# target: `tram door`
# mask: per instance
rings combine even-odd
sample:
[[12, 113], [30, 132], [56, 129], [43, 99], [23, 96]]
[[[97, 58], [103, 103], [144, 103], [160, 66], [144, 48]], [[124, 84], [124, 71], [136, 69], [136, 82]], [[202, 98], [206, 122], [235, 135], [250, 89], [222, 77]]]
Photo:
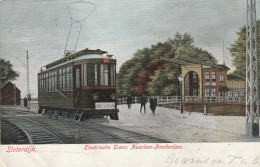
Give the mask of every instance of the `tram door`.
[[75, 66], [74, 71], [74, 77], [75, 75], [74, 84], [74, 107], [76, 108], [80, 108], [81, 100], [80, 102], [81, 98], [81, 85], [82, 87], [81, 82], [81, 66], [79, 65], [80, 66]]

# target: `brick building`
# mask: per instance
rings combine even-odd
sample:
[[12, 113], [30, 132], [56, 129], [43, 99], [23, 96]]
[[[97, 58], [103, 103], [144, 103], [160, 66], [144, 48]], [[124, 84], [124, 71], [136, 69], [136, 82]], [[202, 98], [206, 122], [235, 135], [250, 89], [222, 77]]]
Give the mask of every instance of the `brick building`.
[[199, 101], [212, 100], [216, 99], [221, 100], [225, 100], [228, 96], [228, 92], [230, 92], [230, 87], [232, 88], [231, 91], [234, 89], [237, 89], [237, 84], [233, 83], [236, 81], [232, 81], [228, 82], [228, 77], [227, 73], [230, 69], [225, 65], [216, 64], [212, 63], [212, 65], [190, 64], [186, 65], [182, 65], [182, 76], [184, 79], [182, 85], [182, 95], [185, 99], [186, 98], [192, 95], [193, 99], [197, 97], [198, 102]]
[[240, 77], [233, 75], [227, 75], [227, 81], [228, 79], [227, 86], [229, 90], [228, 93], [229, 100], [233, 100], [235, 101], [240, 100], [238, 101], [243, 101], [245, 100], [246, 86], [246, 81]]
[[0, 85], [0, 105], [20, 105], [21, 103], [21, 91], [11, 82], [9, 81]]

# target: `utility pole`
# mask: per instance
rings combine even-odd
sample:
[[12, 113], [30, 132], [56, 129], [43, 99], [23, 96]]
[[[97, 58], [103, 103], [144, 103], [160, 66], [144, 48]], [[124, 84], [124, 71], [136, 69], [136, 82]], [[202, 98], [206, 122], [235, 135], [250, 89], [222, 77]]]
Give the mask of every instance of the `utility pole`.
[[29, 86], [29, 62], [28, 49], [27, 51], [27, 93], [28, 105], [28, 109], [30, 109], [30, 99], [31, 101]]
[[247, 0], [247, 16], [246, 37], [246, 125], [247, 133], [250, 135], [255, 136], [259, 136], [259, 107], [258, 86], [258, 76], [257, 55], [257, 37], [256, 16], [256, 0]]
[[223, 41], [223, 65], [225, 65], [225, 60], [224, 47], [224, 39]]

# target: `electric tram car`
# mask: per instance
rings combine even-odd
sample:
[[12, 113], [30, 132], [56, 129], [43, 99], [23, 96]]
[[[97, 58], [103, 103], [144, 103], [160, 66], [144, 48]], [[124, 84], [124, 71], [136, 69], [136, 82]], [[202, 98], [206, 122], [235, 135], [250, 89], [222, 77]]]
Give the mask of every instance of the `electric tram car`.
[[116, 60], [109, 55], [105, 56], [103, 55], [108, 53], [99, 49], [95, 50], [84, 49], [71, 55], [67, 56], [45, 66], [45, 69], [42, 68], [40, 73], [38, 73], [38, 92], [39, 114], [46, 114], [57, 119], [60, 116], [77, 120], [81, 120], [85, 118], [95, 117], [110, 116], [111, 119], [118, 120], [118, 112], [116, 98]]

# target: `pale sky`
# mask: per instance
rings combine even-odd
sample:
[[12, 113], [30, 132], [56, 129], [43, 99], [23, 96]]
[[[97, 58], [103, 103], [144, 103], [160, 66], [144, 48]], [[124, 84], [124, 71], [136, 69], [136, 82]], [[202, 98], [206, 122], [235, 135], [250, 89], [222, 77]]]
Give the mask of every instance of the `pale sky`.
[[[231, 68], [231, 57], [229, 51], [227, 50], [237, 37], [235, 33], [244, 25], [246, 25], [246, 0], [141, 0], [91, 0], [96, 5], [96, 9], [88, 18], [84, 23], [82, 29], [77, 48], [78, 51], [85, 48], [106, 50], [118, 60], [118, 68], [127, 60], [131, 58], [134, 52], [145, 47], [149, 47], [153, 44], [166, 41], [169, 38], [174, 38], [176, 32], [184, 33], [188, 32], [195, 38], [195, 45], [207, 50], [222, 63], [223, 57], [223, 39], [225, 42], [225, 48], [226, 64]], [[26, 93], [26, 50], [29, 50], [30, 64], [30, 86], [32, 97], [37, 97], [37, 74], [41, 67], [53, 61], [63, 57], [63, 53], [70, 24], [70, 19], [67, 6], [72, 0], [28, 0], [24, 1], [12, 0], [3, 0], [0, 4], [0, 57], [10, 61], [14, 65], [14, 69], [20, 73], [20, 77], [14, 82], [22, 92], [22, 98]], [[81, 17], [89, 13], [81, 8], [76, 10]], [[260, 0], [256, 0], [257, 6], [257, 15], [259, 15], [260, 4]]]

